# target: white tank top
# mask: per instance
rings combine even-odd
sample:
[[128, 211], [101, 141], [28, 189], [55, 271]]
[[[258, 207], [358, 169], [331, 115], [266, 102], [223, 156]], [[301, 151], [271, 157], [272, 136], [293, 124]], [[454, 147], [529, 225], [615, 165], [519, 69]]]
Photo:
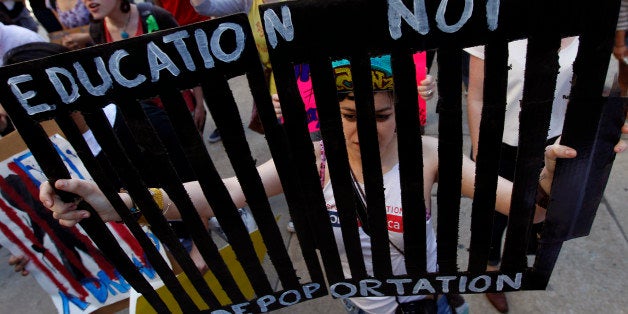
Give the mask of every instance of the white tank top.
[[[399, 177], [399, 165], [397, 164], [383, 176], [385, 192], [385, 200], [388, 224], [389, 240], [402, 251], [404, 247], [401, 196]], [[350, 270], [345, 250], [334, 196], [330, 180], [325, 186], [323, 191], [327, 207], [338, 248], [345, 277], [351, 277]], [[397, 301], [395, 297], [358, 297], [350, 300], [367, 313], [394, 313], [397, 306]], [[427, 266], [428, 273], [437, 271], [436, 246], [436, 240], [431, 219], [426, 219], [426, 244]], [[369, 275], [373, 275], [372, 256], [370, 238], [360, 227], [359, 232], [366, 269]], [[405, 259], [401, 252], [390, 245], [392, 269], [394, 275], [406, 275]], [[411, 297], [398, 297], [399, 302], [403, 303], [424, 298], [422, 296], [415, 296]]]

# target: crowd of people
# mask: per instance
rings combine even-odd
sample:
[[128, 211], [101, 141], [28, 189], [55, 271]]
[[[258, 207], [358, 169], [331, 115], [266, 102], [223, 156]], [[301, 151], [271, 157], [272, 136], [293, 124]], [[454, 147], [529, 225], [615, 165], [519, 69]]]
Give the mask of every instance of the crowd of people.
[[[99, 44], [119, 41], [156, 31], [205, 20], [213, 17], [243, 12], [249, 15], [269, 84], [278, 119], [282, 117], [259, 17], [258, 6], [263, 0], [164, 0], [136, 3], [127, 0], [29, 0], [31, 12], [21, 1], [1, 0], [0, 5], [0, 66]], [[500, 262], [503, 233], [508, 217], [518, 139], [518, 117], [522, 95], [525, 64], [526, 40], [510, 42], [507, 107], [497, 194], [495, 221], [487, 270], [497, 270]], [[544, 164], [539, 184], [545, 193], [550, 194], [556, 158], [575, 158], [576, 151], [559, 143], [568, 97], [571, 88], [572, 66], [577, 52], [578, 37], [563, 38], [559, 54], [560, 67]], [[377, 86], [374, 81], [374, 101], [382, 172], [384, 179], [386, 205], [401, 207], [393, 86]], [[484, 62], [483, 46], [465, 49], [470, 54], [467, 101], [472, 149], [470, 158], [463, 157], [463, 172], [462, 191], [465, 196], [473, 197], [476, 158], [478, 149], [479, 125], [483, 103]], [[188, 183], [186, 189], [202, 217], [211, 220], [213, 213], [185, 160], [159, 98], [142, 100], [141, 105], [170, 152], [178, 174]], [[389, 313], [417, 309], [431, 313], [444, 303], [456, 303], [451, 310], [461, 312], [460, 300], [416, 296], [410, 297], [355, 298], [343, 300], [349, 313]], [[349, 162], [356, 186], [361, 187], [364, 183], [359, 143], [357, 136], [355, 100], [350, 81], [342, 82], [338, 81], [339, 104]], [[436, 244], [430, 212], [431, 187], [438, 182], [438, 142], [434, 137], [423, 136], [424, 198], [426, 202], [426, 228], [428, 271], [437, 271]], [[55, 188], [77, 194], [92, 206], [105, 221], [117, 221], [121, 219], [94, 183], [76, 179], [55, 181]], [[40, 200], [63, 225], [72, 226], [90, 215], [77, 209], [76, 203], [65, 203], [56, 196], [51, 185], [45, 181], [41, 187]], [[628, 89], [628, 51], [625, 31], [628, 27], [628, 0], [623, 0], [613, 54], [618, 60], [623, 95]], [[314, 147], [321, 176], [321, 185], [330, 215], [335, 215], [336, 207], [322, 141], [316, 140]], [[200, 132], [204, 129], [206, 115], [202, 91], [197, 87], [187, 92], [188, 107]], [[273, 161], [269, 160], [257, 167], [269, 197], [281, 194], [282, 188]], [[130, 134], [117, 107], [112, 104], [103, 109], [116, 133], [122, 138], [130, 138]], [[372, 58], [372, 69], [378, 77], [393, 77], [389, 56]], [[246, 201], [236, 178], [227, 178], [223, 180], [231, 193], [235, 204], [240, 208], [246, 207]], [[73, 116], [96, 157], [100, 154], [100, 147], [79, 114]], [[429, 75], [417, 86], [420, 97], [428, 101], [434, 96], [435, 82]], [[390, 249], [394, 275], [406, 274], [403, 251]], [[509, 311], [505, 294], [486, 294], [489, 300], [500, 313]], [[361, 243], [368, 271], [372, 274], [369, 256], [371, 251], [369, 235], [360, 227]], [[28, 259], [13, 255], [8, 262], [19, 272], [26, 276]], [[3, 135], [13, 130], [9, 119], [0, 105], [0, 131]], [[388, 230], [393, 248], [403, 248], [403, 234], [397, 230]], [[63, 32], [60, 44], [49, 43], [45, 37], [38, 34], [40, 27], [48, 34]], [[167, 219], [175, 221], [181, 219], [175, 203], [164, 212]], [[158, 180], [151, 180], [150, 169], [139, 169], [151, 187], [159, 188]], [[534, 222], [543, 223], [545, 208], [537, 206]], [[166, 192], [162, 190], [156, 204], [172, 204]], [[119, 194], [129, 209], [135, 205], [129, 194], [123, 192]], [[210, 143], [220, 141], [220, 131], [214, 130], [207, 139]], [[349, 64], [345, 59], [332, 64], [336, 71]], [[620, 141], [615, 147], [615, 153], [622, 153], [628, 145]], [[336, 226], [334, 232], [338, 243], [343, 243], [340, 228]], [[130, 155], [131, 159], [141, 160], [143, 154], [138, 151]], [[349, 266], [345, 263], [342, 267], [349, 276]], [[535, 243], [537, 233], [533, 231], [531, 243]], [[621, 132], [628, 133], [626, 123]], [[198, 268], [207, 269], [199, 261]], [[133, 151], [132, 145], [128, 143], [127, 149]]]

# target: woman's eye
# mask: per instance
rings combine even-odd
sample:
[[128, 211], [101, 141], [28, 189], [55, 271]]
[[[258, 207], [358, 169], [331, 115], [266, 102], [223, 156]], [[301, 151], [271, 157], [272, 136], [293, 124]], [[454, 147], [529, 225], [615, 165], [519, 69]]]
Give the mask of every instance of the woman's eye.
[[357, 119], [357, 115], [355, 114], [342, 114], [342, 118], [350, 122], [355, 122]]
[[375, 116], [377, 122], [383, 122], [388, 120], [392, 115], [393, 114], [380, 114]]

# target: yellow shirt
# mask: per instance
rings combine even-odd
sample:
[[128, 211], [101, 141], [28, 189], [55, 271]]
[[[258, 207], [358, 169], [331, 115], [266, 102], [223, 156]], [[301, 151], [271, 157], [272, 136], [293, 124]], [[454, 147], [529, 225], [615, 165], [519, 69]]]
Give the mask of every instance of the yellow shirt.
[[266, 78], [269, 83], [270, 94], [276, 94], [276, 88], [273, 74], [272, 73], [272, 68], [269, 57], [268, 50], [264, 34], [264, 29], [261, 20], [259, 12], [259, 5], [263, 4], [265, 0], [253, 0], [251, 8], [248, 15], [250, 24], [252, 29], [257, 49], [259, 53], [260, 58], [265, 70]]

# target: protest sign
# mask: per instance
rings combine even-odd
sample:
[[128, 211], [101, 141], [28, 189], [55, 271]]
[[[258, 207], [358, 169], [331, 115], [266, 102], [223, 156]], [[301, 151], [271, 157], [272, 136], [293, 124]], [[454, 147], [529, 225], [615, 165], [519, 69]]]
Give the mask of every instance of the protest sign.
[[[67, 228], [60, 225], [52, 215], [38, 200], [38, 187], [46, 179], [36, 161], [28, 150], [23, 150], [24, 145], [18, 135], [14, 133], [1, 139], [0, 144], [3, 148], [3, 157], [0, 165], [0, 244], [10, 250], [12, 254], [18, 256], [23, 255], [30, 259], [27, 268], [44, 290], [49, 293], [59, 313], [89, 313], [128, 298], [131, 287], [94, 244], [80, 227]], [[116, 236], [124, 250], [134, 262], [137, 268], [150, 280], [157, 279], [154, 271], [147, 261], [142, 249], [123, 224], [109, 222], [108, 227]], [[90, 179], [89, 175], [78, 158], [73, 148], [56, 132], [50, 138], [56, 150], [72, 173], [73, 177]], [[146, 229], [147, 233], [161, 252], [165, 254], [159, 240]], [[59, 131], [57, 127], [49, 125], [50, 132]]]

